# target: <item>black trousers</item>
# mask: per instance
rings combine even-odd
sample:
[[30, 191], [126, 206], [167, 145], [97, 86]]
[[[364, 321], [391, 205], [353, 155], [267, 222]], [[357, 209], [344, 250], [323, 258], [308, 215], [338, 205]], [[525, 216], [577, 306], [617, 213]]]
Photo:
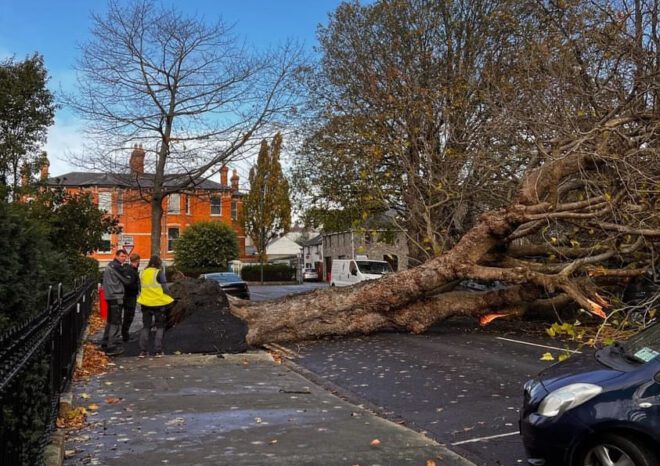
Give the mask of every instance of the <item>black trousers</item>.
[[134, 319], [137, 302], [137, 296], [131, 296], [125, 295], [124, 298], [123, 308], [122, 331], [122, 337], [124, 341], [128, 341], [129, 337], [129, 331], [132, 323]]

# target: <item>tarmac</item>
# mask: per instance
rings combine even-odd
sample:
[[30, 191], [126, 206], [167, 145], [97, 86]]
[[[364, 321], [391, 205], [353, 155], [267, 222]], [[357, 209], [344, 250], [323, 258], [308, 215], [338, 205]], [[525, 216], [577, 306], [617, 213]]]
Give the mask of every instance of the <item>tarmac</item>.
[[363, 406], [355, 405], [338, 397], [272, 358], [267, 351], [252, 351], [241, 354], [223, 355], [174, 354], [158, 358], [117, 357], [107, 373], [74, 383], [71, 392], [73, 406], [87, 406], [89, 426], [81, 430], [67, 433], [64, 465], [321, 465], [375, 465], [468, 466], [472, 464], [424, 435], [375, 415]]

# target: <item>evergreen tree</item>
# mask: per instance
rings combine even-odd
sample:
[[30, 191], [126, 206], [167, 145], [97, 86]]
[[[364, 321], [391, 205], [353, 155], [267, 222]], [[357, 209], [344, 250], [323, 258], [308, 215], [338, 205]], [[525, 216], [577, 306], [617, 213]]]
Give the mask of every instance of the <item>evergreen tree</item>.
[[17, 188], [22, 175], [29, 175], [31, 171], [37, 168], [36, 162], [39, 156], [36, 152], [39, 144], [45, 141], [47, 129], [53, 122], [55, 109], [54, 96], [46, 87], [48, 76], [42, 56], [35, 54], [22, 62], [15, 62], [13, 58], [0, 62], [0, 192], [0, 196], [5, 199], [10, 192], [17, 199]]
[[249, 175], [250, 191], [244, 202], [243, 221], [246, 233], [254, 243], [262, 263], [266, 260], [265, 247], [281, 233], [285, 233], [290, 229], [291, 203], [289, 195], [289, 184], [282, 172], [280, 161], [280, 154], [282, 142], [282, 136], [278, 132], [269, 147], [267, 140], [262, 140], [256, 166], [252, 167]]

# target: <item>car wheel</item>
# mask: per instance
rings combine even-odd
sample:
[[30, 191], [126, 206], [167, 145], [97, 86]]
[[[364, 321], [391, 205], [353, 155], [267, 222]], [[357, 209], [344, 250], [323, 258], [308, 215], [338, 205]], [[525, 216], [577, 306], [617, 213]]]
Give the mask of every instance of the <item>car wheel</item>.
[[658, 464], [656, 454], [640, 442], [636, 441], [624, 436], [613, 434], [605, 434], [589, 442], [578, 457], [578, 461], [573, 464], [580, 466], [653, 466]]

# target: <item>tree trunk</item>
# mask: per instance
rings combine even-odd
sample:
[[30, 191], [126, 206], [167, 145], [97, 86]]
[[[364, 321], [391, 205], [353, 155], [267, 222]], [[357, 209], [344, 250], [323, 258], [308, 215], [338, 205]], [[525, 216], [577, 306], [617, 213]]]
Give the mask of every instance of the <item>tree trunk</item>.
[[162, 220], [163, 214], [162, 198], [154, 195], [151, 201], [151, 255], [161, 255]]

